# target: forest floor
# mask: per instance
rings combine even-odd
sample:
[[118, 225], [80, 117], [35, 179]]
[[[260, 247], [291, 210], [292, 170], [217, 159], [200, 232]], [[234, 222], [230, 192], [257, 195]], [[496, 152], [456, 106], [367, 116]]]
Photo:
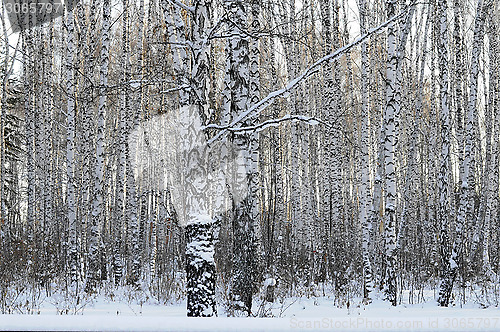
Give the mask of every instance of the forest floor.
[[71, 331], [473, 331], [500, 331], [500, 309], [495, 306], [484, 307], [471, 301], [465, 305], [458, 304], [448, 308], [439, 308], [432, 299], [436, 295], [431, 291], [425, 291], [420, 299], [426, 301], [416, 304], [408, 304], [408, 292], [404, 292], [401, 298], [401, 305], [394, 307], [378, 298], [369, 305], [364, 305], [358, 298], [353, 298], [341, 307], [334, 305], [334, 299], [327, 297], [297, 297], [278, 300], [273, 304], [256, 301], [254, 307], [256, 313], [265, 313], [268, 318], [228, 318], [223, 306], [219, 306], [219, 317], [194, 319], [185, 317], [186, 303], [182, 301], [165, 305], [151, 299], [138, 301], [124, 292], [111, 300], [109, 296], [99, 296], [83, 301], [72, 309], [61, 309], [69, 307], [62, 297], [54, 295], [40, 299], [34, 310], [23, 311], [19, 308], [12, 314], [0, 315], [0, 330], [11, 330], [44, 331], [48, 330]]

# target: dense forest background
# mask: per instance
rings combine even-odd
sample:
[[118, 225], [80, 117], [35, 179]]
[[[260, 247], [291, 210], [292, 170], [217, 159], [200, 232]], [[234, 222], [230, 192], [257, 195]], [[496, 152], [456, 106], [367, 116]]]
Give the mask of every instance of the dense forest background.
[[[4, 314], [22, 306], [34, 308], [40, 295], [61, 294], [70, 309], [97, 292], [113, 297], [113, 292], [124, 287], [139, 298], [152, 297], [164, 303], [188, 296], [188, 316], [215, 316], [217, 301], [232, 315], [256, 315], [253, 299], [272, 302], [288, 296], [333, 295], [335, 305], [343, 306], [356, 296], [368, 303], [377, 295], [396, 305], [406, 290], [411, 302], [422, 302], [422, 290], [434, 289], [440, 306], [473, 301], [485, 306], [498, 305], [500, 258], [499, 134], [500, 130], [499, 30], [500, 18], [497, 0], [476, 1], [333, 0], [274, 1], [92, 0], [77, 2], [72, 10], [50, 22], [11, 33], [5, 14], [2, 18], [0, 140], [0, 308]], [[172, 174], [167, 151], [173, 139], [165, 129], [172, 114], [199, 119], [201, 125], [189, 132], [190, 140], [202, 146], [182, 152], [179, 174]], [[241, 182], [246, 193], [237, 200], [234, 194], [220, 196], [218, 187]], [[180, 194], [187, 196], [187, 211], [176, 209]], [[30, 303], [18, 303], [19, 294], [30, 294]], [[176, 178], [185, 182], [172, 190]], [[216, 173], [227, 179], [214, 179]]]

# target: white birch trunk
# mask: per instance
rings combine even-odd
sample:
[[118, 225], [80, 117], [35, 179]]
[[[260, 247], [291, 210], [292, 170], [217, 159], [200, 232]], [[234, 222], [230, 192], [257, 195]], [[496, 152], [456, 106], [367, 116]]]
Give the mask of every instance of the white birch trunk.
[[71, 294], [76, 295], [78, 284], [78, 247], [77, 238], [78, 222], [76, 217], [74, 171], [75, 165], [75, 132], [76, 128], [75, 123], [75, 98], [74, 75], [74, 56], [75, 52], [74, 39], [74, 19], [73, 10], [67, 11], [66, 22], [67, 29], [66, 46], [66, 75], [67, 107], [66, 114], [67, 118], [66, 123], [66, 165], [67, 187], [66, 191], [67, 199], [67, 215], [69, 231], [68, 235], [69, 249], [70, 288]]
[[[394, 307], [397, 303], [397, 293], [395, 247], [396, 237], [395, 231], [396, 221], [396, 175], [395, 171], [396, 125], [396, 113], [399, 108], [396, 98], [398, 56], [396, 52], [396, 30], [394, 26], [389, 26], [387, 40], [388, 53], [386, 75], [386, 105], [384, 117], [384, 154], [385, 176], [385, 220], [384, 224], [385, 238], [385, 253], [386, 259], [385, 290], [386, 298]], [[393, 17], [396, 9], [397, 0], [390, 0], [386, 1], [387, 17]]]
[[[447, 249], [448, 245], [448, 231], [450, 216], [450, 188], [449, 184], [450, 174], [450, 138], [451, 134], [449, 109], [448, 100], [448, 52], [447, 29], [448, 25], [447, 18], [447, 9], [446, 2], [440, 1], [438, 4], [439, 26], [438, 55], [439, 66], [440, 98], [441, 102], [440, 109], [440, 122], [441, 126], [440, 130], [441, 144], [440, 169], [438, 182], [439, 198], [439, 213], [440, 237], [440, 248], [442, 263], [443, 276], [447, 274], [450, 267], [449, 265]], [[445, 307], [445, 297], [440, 295], [438, 302]]]
[[498, 66], [498, 55], [499, 49], [497, 32], [498, 26], [494, 17], [490, 14], [488, 22], [489, 58], [489, 98], [485, 117], [486, 127], [486, 147], [485, 194], [485, 219], [482, 231], [483, 244], [482, 259], [482, 271], [488, 280], [495, 282], [498, 278], [491, 265], [489, 252], [490, 250], [490, 235], [491, 225], [496, 225], [498, 217], [498, 188], [499, 184], [498, 175], [498, 150], [498, 135], [499, 131], [498, 124], [499, 113], [498, 108], [498, 87], [499, 83]]
[[473, 41], [471, 64], [470, 93], [467, 114], [465, 151], [463, 165], [464, 171], [461, 186], [461, 193], [455, 232], [456, 232], [455, 239], [452, 245], [452, 252], [447, 263], [449, 267], [448, 271], [443, 275], [443, 279], [441, 283], [439, 302], [440, 306], [448, 306], [450, 301], [453, 285], [458, 273], [458, 269], [463, 252], [463, 227], [466, 226], [469, 206], [471, 201], [469, 195], [471, 189], [469, 182], [471, 178], [471, 163], [473, 150], [474, 120], [477, 111], [476, 107], [477, 97], [478, 73], [478, 65], [480, 49], [484, 37], [483, 32], [485, 10], [483, 4], [483, 0], [478, 0], [475, 22]]
[[[368, 61], [368, 52], [366, 43], [361, 44], [361, 96], [361, 139], [360, 143], [361, 149], [361, 178], [359, 195], [360, 197], [360, 208], [359, 217], [362, 230], [362, 248], [363, 270], [364, 283], [363, 292], [364, 301], [368, 304], [371, 300], [370, 295], [373, 289], [373, 281], [369, 247], [370, 243], [370, 232], [372, 227], [371, 220], [369, 217], [369, 213], [372, 202], [370, 188], [369, 150], [368, 152], [370, 131], [369, 115], [368, 84], [367, 72], [369, 64]], [[361, 34], [365, 34], [367, 30], [366, 22], [367, 10], [367, 5], [365, 0], [358, 0], [358, 4], [360, 16], [360, 30]]]
[[102, 225], [104, 220], [103, 201], [104, 192], [103, 191], [105, 152], [105, 139], [104, 135], [105, 129], [105, 120], [107, 104], [107, 88], [109, 60], [109, 41], [110, 19], [110, 0], [103, 0], [103, 20], [101, 36], [102, 40], [100, 58], [100, 91], [97, 122], [96, 152], [96, 159], [93, 171], [94, 188], [93, 194], [91, 220], [89, 258], [89, 271], [87, 283], [88, 292], [94, 292], [100, 277], [101, 277], [99, 248], [101, 243], [99, 229]]
[[210, 30], [212, 2], [208, 0], [202, 0], [195, 3], [192, 9], [192, 28], [191, 32], [193, 56], [191, 62], [191, 88], [190, 101], [191, 107], [182, 109], [182, 113], [188, 111], [189, 115], [184, 113], [183, 118], [192, 119], [201, 118], [201, 123], [190, 125], [187, 134], [195, 145], [199, 148], [198, 153], [190, 153], [186, 159], [187, 165], [185, 182], [190, 184], [186, 190], [188, 199], [186, 204], [189, 208], [186, 229], [186, 261], [187, 283], [187, 315], [195, 317], [210, 317], [216, 315], [215, 282], [215, 272], [213, 230], [213, 220], [209, 215], [207, 191], [208, 187], [207, 179], [208, 175], [208, 149], [205, 143], [205, 133], [199, 128], [205, 124], [208, 117], [208, 82], [210, 45], [205, 42], [205, 34]]

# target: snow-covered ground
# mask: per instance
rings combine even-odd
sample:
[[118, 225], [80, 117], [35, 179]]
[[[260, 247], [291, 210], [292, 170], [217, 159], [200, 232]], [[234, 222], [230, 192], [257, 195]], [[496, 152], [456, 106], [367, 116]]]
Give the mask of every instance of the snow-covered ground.
[[141, 305], [136, 301], [123, 298], [115, 298], [112, 302], [109, 298], [99, 297], [85, 301], [72, 310], [77, 314], [61, 314], [62, 301], [56, 296], [43, 299], [33, 314], [0, 315], [0, 330], [59, 330], [70, 331], [74, 330], [95, 331], [473, 331], [500, 331], [500, 312], [498, 307], [481, 308], [477, 305], [469, 305], [446, 308], [437, 307], [434, 301], [412, 305], [403, 303], [395, 308], [378, 299], [366, 307], [356, 299], [352, 299], [352, 304], [339, 308], [333, 304], [333, 299], [327, 297], [305, 298], [291, 298], [262, 308], [262, 302], [255, 302], [255, 310], [265, 309], [266, 313], [274, 318], [235, 318], [225, 317], [224, 309], [219, 307], [220, 317], [214, 318], [185, 318], [185, 303], [181, 302], [168, 305], [161, 305], [150, 300]]
[[330, 305], [328, 299], [307, 300], [302, 298], [292, 305], [284, 317], [268, 318], [230, 318], [226, 317], [210, 318], [185, 318], [185, 305], [165, 306], [129, 306], [121, 304], [96, 304], [79, 315], [57, 315], [53, 312], [42, 310], [40, 315], [0, 315], [0, 330], [61, 330], [68, 331], [75, 330], [98, 331], [287, 331], [291, 330], [304, 331], [342, 331], [346, 330], [371, 331], [385, 330], [396, 331], [469, 331], [473, 330], [486, 331], [500, 331], [499, 312], [497, 308], [484, 309], [472, 308], [438, 308], [432, 305], [416, 306], [404, 306], [392, 308], [382, 303], [376, 303], [367, 308], [337, 309]]

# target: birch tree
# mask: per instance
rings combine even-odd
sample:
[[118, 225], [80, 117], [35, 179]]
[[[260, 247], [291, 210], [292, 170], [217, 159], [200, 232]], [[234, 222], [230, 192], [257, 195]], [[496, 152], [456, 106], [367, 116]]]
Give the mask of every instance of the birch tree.
[[[395, 115], [399, 106], [395, 97], [397, 86], [397, 76], [398, 56], [396, 52], [396, 27], [390, 26], [387, 33], [387, 58], [386, 81], [386, 104], [384, 116], [384, 154], [385, 176], [385, 218], [384, 222], [385, 240], [385, 262], [386, 266], [385, 277], [385, 289], [386, 299], [395, 307], [397, 303], [396, 261], [394, 252], [396, 241], [395, 235], [396, 219], [396, 192], [395, 153], [396, 138], [395, 136], [396, 122]], [[397, 3], [395, 0], [388, 0], [386, 3], [387, 16], [392, 17], [395, 15]]]
[[478, 0], [474, 28], [472, 51], [470, 81], [470, 91], [467, 112], [465, 151], [463, 163], [464, 174], [461, 183], [461, 189], [455, 233], [455, 239], [452, 245], [451, 253], [449, 260], [446, 264], [448, 268], [443, 274], [440, 289], [440, 294], [438, 302], [441, 306], [447, 306], [449, 305], [454, 282], [457, 276], [459, 266], [463, 253], [464, 226], [466, 225], [468, 213], [467, 212], [470, 201], [470, 191], [469, 182], [471, 178], [471, 162], [473, 150], [474, 118], [478, 109], [476, 108], [477, 96], [478, 63], [480, 50], [484, 36], [483, 29], [485, 18], [485, 7], [482, 0]]
[[[247, 188], [246, 197], [233, 197], [234, 202], [233, 221], [233, 267], [234, 273], [232, 289], [233, 295], [234, 309], [251, 316], [253, 294], [257, 287], [258, 276], [257, 263], [258, 259], [257, 238], [255, 231], [258, 224], [257, 196], [257, 163], [258, 159], [257, 150], [257, 134], [238, 133], [233, 137], [234, 150], [235, 154], [243, 157], [235, 159], [232, 184], [238, 188]], [[249, 54], [249, 43], [248, 38], [240, 36], [239, 31], [246, 29], [248, 18], [247, 9], [243, 1], [229, 1], [227, 6], [230, 13], [231, 21], [229, 28], [229, 32], [232, 37], [228, 41], [229, 59], [229, 74], [231, 98], [230, 103], [230, 112], [236, 118], [252, 103], [250, 94], [256, 95], [255, 84], [250, 84], [251, 79], [256, 79], [250, 76], [252, 69], [252, 75], [256, 75], [256, 54]], [[255, 53], [255, 44], [251, 50]], [[250, 65], [250, 56], [252, 56], [252, 62]], [[254, 91], [250, 91], [253, 86]]]
[[90, 292], [94, 291], [95, 284], [100, 278], [100, 258], [98, 254], [100, 245], [99, 228], [103, 223], [104, 216], [103, 205], [104, 196], [103, 187], [104, 178], [105, 140], [104, 136], [105, 130], [105, 120], [107, 104], [107, 92], [109, 57], [109, 41], [110, 19], [110, 0], [104, 0], [102, 7], [103, 15], [102, 34], [101, 32], [102, 40], [100, 56], [100, 92], [98, 110], [96, 146], [96, 161], [93, 175], [94, 181], [94, 193], [92, 205], [91, 234], [91, 242], [89, 250], [89, 263], [88, 290]]
[[[450, 166], [450, 138], [451, 134], [450, 125], [450, 118], [448, 102], [448, 51], [447, 36], [448, 32], [447, 11], [446, 2], [438, 2], [439, 28], [439, 37], [438, 48], [440, 93], [440, 98], [441, 102], [440, 109], [440, 117], [441, 129], [440, 127], [441, 143], [440, 169], [438, 186], [439, 190], [439, 206], [440, 244], [441, 256], [443, 267], [443, 274], [449, 269], [446, 249], [448, 245], [449, 211], [449, 190]], [[437, 301], [442, 305], [444, 300], [441, 298]]]
[[[208, 97], [209, 49], [210, 45], [206, 40], [206, 34], [210, 31], [212, 18], [211, 13], [211, 0], [197, 1], [190, 9], [192, 22], [191, 31], [193, 54], [191, 60], [191, 93], [189, 98], [191, 107], [187, 108], [190, 114], [184, 114], [189, 119], [200, 118], [202, 122], [190, 126], [187, 133], [199, 148], [198, 153], [191, 153], [186, 157], [187, 166], [186, 171], [187, 195], [188, 199], [186, 205], [190, 208], [187, 212], [186, 239], [187, 305], [187, 315], [196, 317], [200, 316], [207, 317], [216, 315], [215, 282], [215, 273], [213, 231], [213, 218], [209, 215], [207, 193], [207, 179], [208, 173], [207, 166], [208, 148], [204, 142], [205, 134], [201, 129], [201, 123], [207, 119], [208, 105]], [[185, 108], [182, 112], [186, 112]]]
[[[76, 217], [75, 194], [74, 172], [75, 164], [75, 102], [74, 71], [74, 55], [75, 51], [74, 42], [74, 18], [73, 9], [67, 11], [66, 16], [67, 39], [66, 54], [66, 87], [68, 94], [67, 98], [66, 121], [66, 157], [67, 195], [67, 215], [69, 231], [68, 230], [69, 254], [68, 258], [70, 277], [70, 292], [74, 297], [78, 291], [78, 245], [77, 240], [78, 222]], [[67, 7], [71, 9], [71, 5]]]
[[[359, 216], [362, 229], [362, 245], [364, 285], [363, 295], [366, 302], [371, 301], [370, 294], [373, 289], [372, 272], [369, 247], [370, 241], [371, 220], [368, 214], [372, 203], [370, 191], [370, 184], [369, 153], [368, 149], [369, 145], [369, 116], [368, 109], [369, 105], [368, 96], [368, 82], [367, 73], [369, 64], [368, 63], [367, 45], [364, 43], [361, 47], [361, 128], [361, 137], [360, 144], [362, 149], [361, 154], [361, 168], [360, 199], [360, 209]], [[361, 34], [365, 34], [367, 30], [366, 24], [367, 8], [366, 0], [358, 0], [358, 5], [360, 17], [360, 30]]]
[[[498, 139], [500, 131], [500, 114], [498, 110], [500, 91], [499, 77], [498, 73], [499, 67], [498, 54], [499, 50], [499, 39], [496, 33], [498, 26], [498, 22], [495, 16], [491, 12], [488, 16], [488, 22], [487, 29], [489, 44], [489, 99], [487, 116], [485, 120], [487, 124], [488, 134], [486, 137], [487, 151], [489, 158], [487, 158], [487, 165], [488, 169], [487, 173], [488, 179], [486, 183], [487, 190], [485, 230], [483, 232], [483, 263], [482, 268], [485, 275], [491, 280], [496, 280], [497, 276], [494, 271], [490, 262], [491, 225], [494, 225], [498, 219], [498, 209], [500, 208], [499, 181], [499, 164], [500, 160]], [[498, 12], [493, 6], [493, 13]]]

